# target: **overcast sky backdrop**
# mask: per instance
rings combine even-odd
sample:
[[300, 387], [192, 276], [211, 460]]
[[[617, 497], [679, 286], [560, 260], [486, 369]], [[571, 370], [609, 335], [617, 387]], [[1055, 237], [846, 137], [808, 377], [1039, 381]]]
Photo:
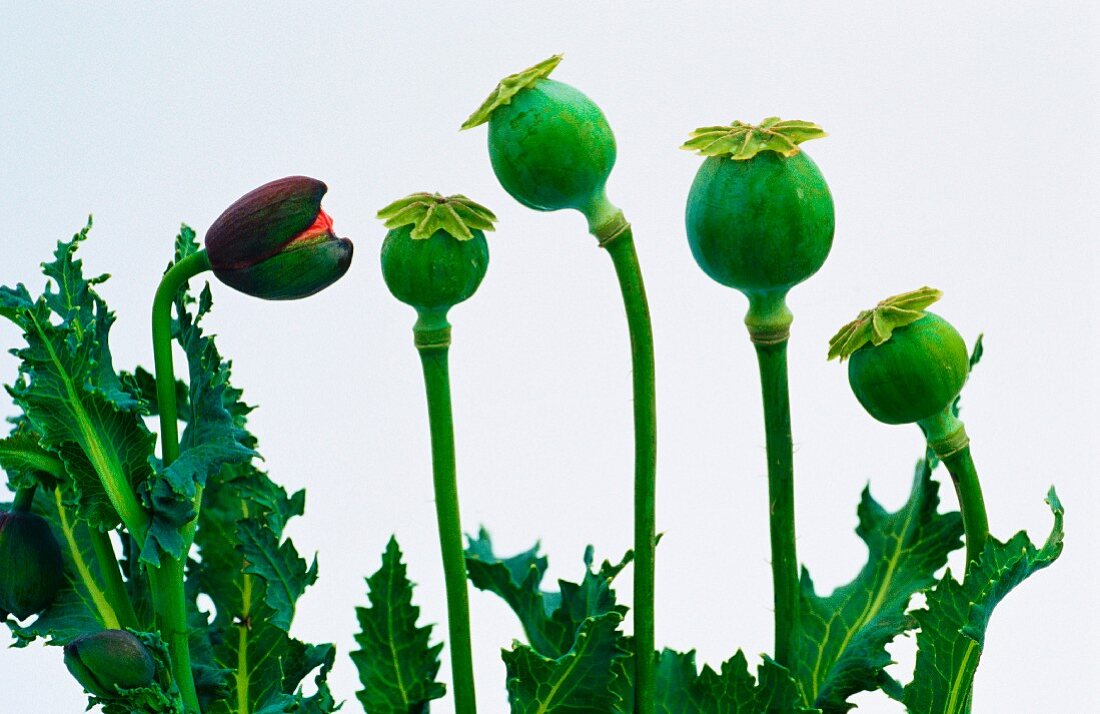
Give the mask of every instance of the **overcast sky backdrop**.
[[[1062, 560], [1011, 594], [994, 615], [973, 698], [977, 712], [1079, 712], [1095, 701], [1097, 556], [1100, 531], [1097, 485], [1097, 116], [1096, 15], [1087, 2], [751, 2], [639, 3], [557, 2], [292, 4], [3, 3], [0, 7], [0, 282], [42, 285], [36, 266], [94, 212], [93, 237], [81, 251], [89, 271], [115, 275], [101, 290], [120, 317], [112, 335], [116, 366], [151, 365], [148, 306], [181, 220], [201, 231], [237, 196], [270, 179], [301, 172], [329, 182], [326, 209], [357, 250], [347, 278], [315, 298], [291, 304], [264, 303], [215, 284], [214, 326], [249, 401], [261, 405], [252, 422], [272, 476], [291, 489], [308, 488], [307, 514], [289, 529], [302, 553], [320, 552], [321, 580], [301, 601], [294, 633], [308, 641], [335, 641], [341, 650], [332, 685], [352, 712], [357, 681], [349, 659], [357, 605], [391, 532], [405, 549], [425, 622], [446, 622], [431, 491], [427, 420], [409, 309], [390, 298], [379, 275], [377, 208], [412, 191], [462, 192], [500, 216], [488, 275], [476, 298], [454, 311], [453, 384], [462, 508], [467, 530], [488, 526], [505, 554], [542, 540], [554, 577], [578, 578], [585, 544], [614, 559], [630, 546], [632, 451], [628, 338], [612, 267], [575, 213], [539, 214], [519, 206], [496, 184], [485, 149], [485, 129], [456, 130], [501, 77], [560, 51], [566, 56], [554, 77], [579, 87], [602, 106], [616, 132], [620, 156], [608, 190], [635, 226], [656, 329], [660, 442], [658, 644], [699, 650], [699, 661], [717, 664], [742, 646], [752, 658], [772, 647], [764, 442], [755, 360], [741, 323], [745, 300], [708, 280], [692, 261], [684, 236], [682, 207], [699, 159], [676, 149], [694, 127], [774, 115], [818, 121], [831, 135], [806, 147], [832, 186], [838, 221], [833, 254], [819, 274], [792, 293], [791, 385], [796, 446], [799, 553], [823, 593], [855, 576], [866, 550], [854, 534], [856, 501], [866, 483], [891, 510], [903, 503], [922, 444], [917, 429], [878, 425], [854, 401], [842, 367], [825, 361], [827, 340], [839, 326], [883, 297], [929, 283], [946, 293], [938, 308], [970, 341], [984, 331], [987, 355], [965, 393], [965, 413], [995, 535], [1003, 539], [1024, 527], [1039, 541], [1050, 529], [1045, 491], [1054, 482], [1067, 508], [1067, 545]], [[84, 700], [54, 649], [0, 650], [1, 711], [81, 712]], [[472, 596], [477, 677], [483, 712], [506, 712], [500, 649], [523, 633], [501, 600], [477, 591]], [[900, 712], [876, 693], [858, 697], [861, 712]], [[910, 677], [912, 639], [895, 646], [898, 678]], [[0, 348], [18, 346], [17, 331], [0, 326]], [[0, 356], [1, 381], [11, 382], [17, 365]], [[629, 602], [629, 571], [620, 593]]]

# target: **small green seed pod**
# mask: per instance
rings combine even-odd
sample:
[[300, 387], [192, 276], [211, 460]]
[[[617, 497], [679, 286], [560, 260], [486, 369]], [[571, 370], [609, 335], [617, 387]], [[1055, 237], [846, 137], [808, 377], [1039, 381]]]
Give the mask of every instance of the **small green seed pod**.
[[928, 287], [884, 300], [872, 310], [865, 311], [830, 341], [830, 358], [849, 359], [848, 374], [850, 385], [858, 400], [874, 418], [888, 424], [916, 423], [934, 419], [950, 409], [965, 383], [969, 370], [969, 355], [964, 340], [949, 322], [923, 309], [940, 298], [941, 293]]
[[750, 298], [750, 315], [746, 320], [752, 330], [757, 322], [762, 329], [776, 329], [782, 335], [791, 319], [782, 300], [790, 289], [819, 271], [830, 251], [834, 233], [834, 208], [829, 188], [815, 163], [800, 148], [799, 143], [826, 135], [816, 124], [802, 121], [782, 121], [774, 116], [755, 126], [736, 121], [729, 126], [704, 127], [696, 130], [682, 147], [708, 157], [699, 169], [689, 193], [686, 208], [686, 230], [692, 254], [705, 273], [720, 284], [739, 290]]
[[59, 546], [47, 521], [36, 514], [16, 508], [10, 512], [0, 512], [0, 613], [10, 613], [20, 620], [42, 611], [52, 603], [63, 582], [63, 564]]
[[443, 317], [450, 308], [472, 296], [484, 278], [489, 260], [488, 246], [483, 231], [493, 230], [494, 215], [487, 209], [461, 195], [446, 197], [437, 194], [417, 193], [395, 202], [379, 211], [378, 216], [389, 230], [382, 247], [381, 262], [384, 280], [394, 296], [423, 314], [433, 314]]
[[849, 381], [858, 400], [873, 417], [887, 424], [914, 423], [933, 417], [951, 405], [962, 389], [968, 370], [968, 353], [962, 337], [946, 320], [932, 313], [927, 313], [924, 317], [895, 331], [892, 339], [881, 345], [860, 350], [849, 361]]
[[117, 697], [120, 690], [148, 687], [153, 681], [156, 671], [155, 660], [144, 644], [132, 633], [122, 630], [107, 630], [80, 636], [64, 647], [64, 659], [66, 666], [77, 681], [92, 695], [103, 698]]
[[939, 299], [942, 293], [928, 286], [881, 301], [874, 309], [862, 311], [856, 319], [842, 328], [829, 342], [829, 359], [849, 360], [848, 376], [851, 387], [861, 405], [876, 419], [887, 424], [917, 423], [924, 435], [929, 449], [946, 467], [952, 478], [960, 503], [965, 533], [968, 565], [981, 559], [989, 534], [989, 525], [979, 478], [971, 453], [970, 441], [963, 423], [958, 417], [955, 403], [969, 375], [971, 359], [963, 339], [950, 323], [925, 309]]
[[572, 86], [547, 78], [563, 57], [556, 55], [530, 68], [505, 78], [483, 104], [462, 124], [462, 130], [489, 123], [488, 140], [491, 163], [502, 187], [520, 203], [534, 209], [548, 211], [570, 208], [580, 210], [588, 214], [598, 210], [603, 200], [605, 186], [616, 159], [614, 135], [602, 111], [592, 100]]

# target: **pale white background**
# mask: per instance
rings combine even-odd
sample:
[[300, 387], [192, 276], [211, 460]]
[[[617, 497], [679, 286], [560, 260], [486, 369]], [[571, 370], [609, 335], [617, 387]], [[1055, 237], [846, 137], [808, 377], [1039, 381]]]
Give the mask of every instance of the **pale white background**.
[[[1043, 539], [1051, 521], [1042, 497], [1054, 481], [1067, 507], [1067, 546], [1061, 561], [1017, 590], [996, 610], [976, 685], [975, 712], [1083, 712], [1094, 702], [1097, 631], [1096, 342], [1096, 15], [1084, 2], [924, 2], [903, 10], [881, 2], [593, 3], [368, 3], [353, 11], [322, 4], [173, 8], [126, 2], [90, 7], [5, 3], [0, 13], [0, 281], [41, 284], [36, 265], [94, 211], [97, 226], [82, 252], [89, 270], [115, 274], [101, 290], [120, 315], [112, 343], [119, 367], [151, 363], [147, 307], [181, 219], [201, 232], [238, 195], [272, 178], [303, 172], [329, 182], [326, 208], [358, 250], [350, 274], [328, 292], [297, 304], [265, 304], [216, 285], [213, 324], [249, 400], [261, 405], [252, 422], [273, 476], [291, 488], [309, 487], [308, 512], [290, 530], [302, 553], [320, 552], [321, 580], [302, 600], [294, 632], [308, 641], [335, 641], [341, 650], [332, 685], [354, 712], [353, 610], [391, 532], [406, 552], [425, 621], [443, 623], [445, 612], [431, 495], [426, 417], [409, 309], [390, 298], [379, 276], [377, 208], [417, 189], [467, 193], [500, 214], [489, 275], [475, 298], [454, 312], [453, 382], [463, 513], [468, 530], [488, 524], [505, 553], [542, 538], [554, 577], [578, 578], [585, 543], [617, 558], [630, 544], [631, 445], [628, 340], [611, 266], [575, 214], [537, 214], [516, 204], [498, 186], [486, 157], [484, 128], [460, 134], [456, 128], [501, 77], [560, 51], [567, 57], [554, 77], [582, 88], [602, 106], [616, 131], [620, 153], [609, 191], [633, 222], [650, 292], [657, 342], [660, 436], [658, 641], [716, 664], [742, 646], [752, 657], [771, 647], [763, 440], [755, 361], [742, 327], [743, 298], [707, 280], [690, 259], [682, 228], [683, 201], [700, 160], [676, 148], [694, 126], [773, 115], [817, 120], [832, 136], [807, 146], [835, 192], [837, 229], [834, 251], [821, 273], [793, 292], [792, 391], [797, 449], [799, 554], [824, 592], [852, 577], [866, 555], [854, 532], [856, 499], [866, 482], [891, 509], [903, 502], [921, 443], [916, 428], [882, 426], [866, 416], [849, 392], [843, 369], [824, 360], [827, 339], [839, 325], [883, 296], [928, 284], [945, 290], [940, 309], [970, 340], [984, 330], [988, 353], [966, 394], [965, 409], [995, 534], [1004, 539], [1021, 527]], [[0, 712], [79, 712], [84, 701], [53, 648], [0, 652]], [[499, 649], [522, 633], [502, 601], [476, 591], [472, 596], [477, 675], [483, 711], [506, 712]], [[899, 712], [880, 695], [864, 695], [859, 711]], [[0, 327], [0, 347], [15, 347], [18, 334]], [[0, 374], [10, 382], [16, 361], [4, 354]], [[894, 648], [911, 668], [911, 639]]]

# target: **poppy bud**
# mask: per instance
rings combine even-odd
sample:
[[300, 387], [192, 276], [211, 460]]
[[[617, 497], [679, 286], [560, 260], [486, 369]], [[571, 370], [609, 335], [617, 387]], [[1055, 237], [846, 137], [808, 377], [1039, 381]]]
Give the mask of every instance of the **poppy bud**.
[[322, 181], [302, 176], [293, 176], [270, 182], [244, 195], [223, 212], [207, 231], [205, 245], [214, 274], [224, 283], [246, 294], [270, 300], [295, 299], [311, 295], [332, 284], [346, 273], [351, 263], [353, 247], [349, 239], [335, 237], [332, 220], [321, 208], [321, 200], [328, 188]]
[[132, 633], [122, 630], [107, 630], [79, 636], [64, 647], [64, 659], [66, 666], [79, 683], [92, 695], [103, 698], [117, 697], [120, 689], [135, 689], [150, 686], [156, 673], [156, 661], [142, 642]]
[[59, 546], [47, 522], [38, 515], [27, 511], [15, 510], [10, 512], [0, 512], [0, 614], [9, 612], [21, 620], [46, 608], [52, 603], [63, 582], [63, 564]]
[[493, 229], [494, 215], [487, 209], [460, 195], [445, 197], [438, 194], [417, 193], [395, 202], [379, 211], [378, 215], [389, 229], [382, 248], [381, 261], [384, 280], [395, 297], [421, 311], [445, 313], [448, 309], [472, 296], [486, 274], [489, 257], [484, 231]]

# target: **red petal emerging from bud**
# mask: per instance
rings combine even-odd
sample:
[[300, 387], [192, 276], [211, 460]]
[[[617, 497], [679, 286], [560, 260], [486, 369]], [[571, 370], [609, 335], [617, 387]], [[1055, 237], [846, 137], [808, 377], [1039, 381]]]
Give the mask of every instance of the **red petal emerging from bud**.
[[267, 184], [239, 199], [219, 218], [207, 233], [206, 246], [215, 275], [223, 282], [244, 293], [265, 299], [297, 299], [317, 292], [339, 279], [349, 268], [353, 252], [351, 241], [334, 235], [332, 218], [320, 208], [320, 201], [327, 188], [322, 182], [305, 177], [290, 177]]

